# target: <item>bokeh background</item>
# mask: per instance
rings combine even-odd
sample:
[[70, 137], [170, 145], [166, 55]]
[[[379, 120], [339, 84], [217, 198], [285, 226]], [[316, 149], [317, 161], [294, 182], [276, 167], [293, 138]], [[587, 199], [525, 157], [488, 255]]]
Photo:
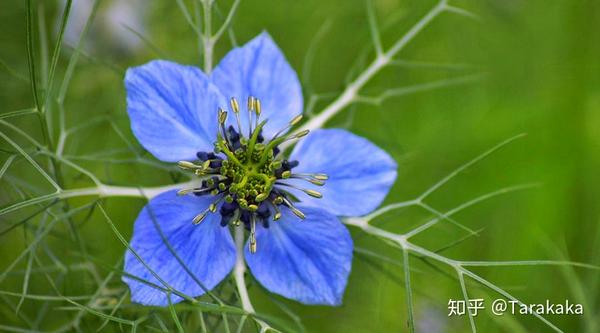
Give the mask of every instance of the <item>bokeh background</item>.
[[[448, 257], [467, 260], [508, 260], [553, 259], [600, 264], [600, 58], [600, 2], [589, 0], [527, 1], [523, 0], [481, 1], [454, 0], [449, 3], [478, 15], [474, 18], [445, 12], [416, 37], [398, 56], [399, 63], [382, 71], [361, 91], [364, 96], [376, 96], [392, 89], [457, 78], [469, 78], [461, 84], [448, 84], [388, 98], [379, 105], [355, 104], [328, 123], [327, 127], [345, 127], [386, 149], [399, 163], [398, 179], [385, 203], [412, 199], [460, 165], [503, 140], [523, 132], [527, 134], [458, 176], [430, 197], [427, 202], [442, 212], [490, 191], [517, 184], [537, 183], [535, 188], [499, 196], [456, 214], [455, 220], [481, 233], [441, 252]], [[64, 154], [110, 184], [149, 186], [168, 184], [178, 179], [171, 166], [155, 167], [158, 163], [134, 141], [125, 111], [124, 70], [159, 57], [197, 66], [202, 64], [198, 39], [175, 1], [103, 0], [86, 38], [63, 103], [68, 127], [90, 125], [70, 135]], [[25, 282], [28, 295], [57, 295], [48, 280], [49, 276], [65, 295], [90, 295], [98, 290], [98, 283], [119, 265], [124, 249], [98, 210], [82, 210], [73, 216], [75, 232], [65, 223], [58, 223], [31, 252], [12, 265], [34, 240], [45, 209], [58, 210], [62, 203], [49, 207], [45, 204], [0, 216], [0, 331], [96, 331], [105, 319], [87, 312], [79, 318], [77, 308], [65, 301], [27, 298], [19, 305]], [[296, 1], [242, 0], [231, 29], [214, 50], [218, 60], [236, 43], [242, 44], [265, 29], [272, 35], [302, 79], [307, 104], [311, 95], [320, 94], [313, 111], [318, 112], [374, 58], [365, 1], [312, 0]], [[308, 332], [406, 332], [407, 313], [401, 252], [351, 228], [358, 249], [342, 307], [305, 306], [269, 294], [253, 282], [249, 290], [257, 311], [291, 322], [297, 317]], [[566, 266], [482, 267], [474, 270], [527, 303], [572, 301], [585, 304], [584, 316], [548, 316], [549, 320], [567, 332], [599, 332], [599, 272]], [[33, 107], [26, 52], [26, 0], [0, 1], [0, 114]], [[420, 332], [458, 332], [470, 330], [467, 317], [448, 317], [447, 300], [462, 298], [453, 270], [413, 258], [412, 284], [414, 289], [416, 329]], [[384, 46], [389, 47], [436, 3], [430, 0], [373, 0], [373, 4]], [[35, 59], [43, 92], [64, 1], [33, 1]], [[18, 158], [0, 178], [0, 206], [52, 191], [26, 160]], [[59, 89], [93, 1], [76, 0], [58, 64], [55, 90]], [[475, 318], [480, 332], [550, 331], [540, 320], [526, 316], [494, 316], [487, 310]], [[113, 198], [101, 201], [112, 220], [127, 239], [131, 234], [133, 222], [145, 200], [129, 198]], [[407, 208], [381, 216], [373, 223], [393, 232], [405, 232], [433, 217], [419, 208]], [[147, 314], [165, 320], [148, 320], [138, 331], [174, 329], [168, 311], [130, 306], [127, 297], [113, 315], [133, 320]], [[416, 243], [434, 251], [466, 237], [466, 232], [449, 223], [442, 223], [414, 239]], [[99, 291], [107, 296], [89, 305], [109, 314], [126, 288], [116, 273]], [[3, 119], [43, 142], [38, 119], [33, 114]], [[37, 154], [31, 144], [4, 125], [0, 130], [25, 148], [43, 166], [49, 168], [46, 157]], [[66, 189], [91, 185], [88, 179], [66, 166], [63, 179]], [[217, 1], [213, 19], [215, 26], [222, 23], [232, 1]], [[495, 299], [494, 293], [468, 280], [470, 296]], [[197, 328], [198, 316], [179, 307], [186, 328]], [[15, 150], [3, 140], [0, 144], [0, 165], [4, 165]], [[206, 316], [211, 330], [225, 331], [219, 316]], [[90, 197], [68, 200], [71, 210], [94, 201]], [[130, 331], [130, 327], [110, 322], [102, 332]], [[231, 294], [230, 282], [225, 282], [221, 292]], [[183, 1], [193, 14], [193, 1]]]

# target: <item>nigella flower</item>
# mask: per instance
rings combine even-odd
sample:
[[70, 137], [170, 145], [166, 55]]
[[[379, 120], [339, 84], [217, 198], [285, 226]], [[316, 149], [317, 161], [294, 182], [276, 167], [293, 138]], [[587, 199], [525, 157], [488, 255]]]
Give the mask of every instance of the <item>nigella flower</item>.
[[[132, 130], [139, 142], [158, 159], [167, 162], [175, 162], [198, 177], [197, 186], [163, 193], [152, 199], [137, 217], [130, 245], [143, 262], [129, 250], [126, 255], [124, 281], [130, 286], [132, 302], [162, 306], [183, 300], [156, 287], [165, 283], [184, 294], [196, 297], [215, 287], [231, 272], [236, 260], [236, 250], [231, 232], [235, 228], [246, 228], [248, 236], [244, 257], [251, 273], [260, 284], [270, 291], [306, 304], [340, 305], [351, 267], [353, 244], [349, 233], [337, 216], [359, 216], [369, 213], [381, 203], [396, 178], [396, 165], [389, 155], [367, 140], [340, 129], [317, 130], [310, 133], [289, 131], [300, 121], [303, 105], [301, 87], [296, 74], [267, 33], [263, 33], [245, 45], [229, 52], [211, 74], [205, 74], [200, 69], [164, 61], [155, 61], [128, 70], [126, 75], [127, 101]], [[284, 142], [301, 138], [287, 159], [281, 149]], [[241, 107], [238, 101], [249, 101]]]

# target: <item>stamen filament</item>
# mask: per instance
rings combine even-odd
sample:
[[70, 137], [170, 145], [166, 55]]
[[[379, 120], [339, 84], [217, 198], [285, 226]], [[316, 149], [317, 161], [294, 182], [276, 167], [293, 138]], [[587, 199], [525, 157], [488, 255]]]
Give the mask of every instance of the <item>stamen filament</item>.
[[245, 137], [242, 131], [242, 127], [240, 118], [239, 113], [235, 113], [238, 128], [238, 132], [241, 138]]
[[213, 213], [216, 212], [218, 204], [224, 199], [224, 196], [221, 196], [221, 197], [215, 200], [211, 203], [207, 209], [206, 209], [201, 213], [194, 217], [193, 221], [192, 219], [193, 224], [200, 224], [206, 217], [209, 213]]
[[248, 99], [247, 107], [248, 115], [248, 120], [249, 132], [248, 136], [250, 137], [251, 136], [253, 132], [252, 127], [252, 114], [254, 110], [255, 106], [255, 99], [253, 96], [249, 96]]
[[275, 135], [272, 137], [271, 141], [279, 137], [283, 132], [297, 124], [303, 117], [303, 116], [304, 115], [300, 114], [296, 116], [286, 125], [286, 126], [277, 131]]
[[243, 137], [243, 135], [240, 117], [239, 114], [239, 104], [238, 104], [236, 99], [232, 97], [231, 99], [232, 111], [234, 112], [236, 119], [238, 128], [238, 132], [241, 137]]
[[318, 186], [322, 186], [325, 185], [325, 181], [320, 180], [312, 177], [298, 174], [291, 174], [289, 178], [299, 179], [310, 182], [311, 183]]
[[300, 188], [294, 185], [286, 183], [278, 182], [275, 184], [285, 186], [299, 190], [303, 192], [312, 197], [318, 198], [322, 198], [323, 195], [319, 192], [314, 190]]
[[279, 209], [278, 205], [273, 202], [271, 202], [273, 209], [274, 207], [275, 213], [273, 217], [273, 221], [276, 221], [280, 219], [282, 214], [281, 213], [280, 209]]
[[323, 173], [295, 173], [294, 175], [310, 177], [320, 180], [328, 180], [328, 175]]
[[177, 192], [177, 195], [180, 196], [186, 195], [190, 193], [198, 193], [207, 192], [212, 190], [212, 188], [190, 188], [188, 189], [182, 189]]
[[251, 224], [250, 228], [251, 228], [250, 232], [249, 245], [249, 249], [251, 253], [255, 254], [257, 249], [256, 234], [256, 219], [254, 214], [252, 214], [251, 219]]
[[197, 165], [191, 162], [187, 161], [179, 161], [178, 164], [179, 167], [183, 169], [193, 170], [196, 169], [202, 169], [203, 167], [199, 165]]
[[281, 197], [283, 201], [294, 214], [301, 219], [305, 219], [305, 214], [303, 213], [294, 206], [287, 198], [283, 197]]

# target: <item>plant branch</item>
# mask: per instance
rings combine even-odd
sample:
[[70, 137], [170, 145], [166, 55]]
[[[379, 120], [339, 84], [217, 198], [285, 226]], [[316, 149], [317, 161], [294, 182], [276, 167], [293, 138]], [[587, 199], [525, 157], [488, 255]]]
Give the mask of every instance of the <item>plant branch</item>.
[[[516, 302], [521, 306], [525, 304], [503, 289], [499, 287], [475, 273], [465, 268], [465, 266], [482, 266], [482, 262], [464, 262], [446, 257], [421, 247], [409, 241], [404, 235], [392, 233], [371, 225], [364, 219], [353, 217], [354, 218], [348, 218], [343, 221], [345, 224], [357, 227], [366, 233], [386, 240], [400, 247], [403, 251], [407, 251], [417, 256], [430, 259], [447, 265], [456, 270], [459, 274], [468, 276], [482, 285], [510, 300]], [[536, 313], [532, 314], [556, 332], [563, 332], [561, 330], [542, 316]], [[586, 267], [588, 265], [569, 262], [546, 262], [546, 264], [562, 264], [580, 266]], [[523, 265], [536, 263], [535, 262], [523, 262]], [[510, 263], [515, 265], [515, 262]]]
[[355, 80], [351, 82], [339, 96], [320, 113], [298, 129], [297, 132], [305, 130], [312, 130], [323, 127], [326, 122], [356, 100], [359, 91], [380, 71], [392, 62], [394, 57], [442, 12], [447, 8], [446, 0], [442, 0], [434, 7], [414, 25], [386, 51], [382, 53], [378, 53], [372, 62]]
[[215, 43], [220, 39], [223, 34], [230, 26], [234, 17], [241, 0], [235, 0], [224, 22], [216, 33], [211, 37], [213, 41], [213, 43]]
[[244, 257], [244, 248], [245, 244], [244, 233], [244, 226], [236, 226], [234, 229], [234, 235], [236, 247], [236, 261], [234, 269], [234, 277], [241, 304], [242, 304], [242, 309], [250, 315], [261, 328], [260, 332], [275, 331], [272, 327], [262, 320], [259, 319], [254, 316], [256, 312], [251, 302], [245, 281], [246, 264]]
[[246, 268], [244, 257], [244, 230], [242, 226], [236, 226], [235, 229], [236, 259], [236, 263], [234, 269], [234, 275], [238, 292], [243, 309], [248, 312], [254, 314], [255, 312], [254, 308], [250, 300], [246, 286], [244, 277]]
[[204, 53], [203, 51], [204, 59], [204, 69], [205, 73], [209, 74], [212, 70], [213, 55], [214, 41], [212, 37], [212, 8], [213, 0], [202, 0], [203, 11], [204, 15], [204, 26], [203, 37]]

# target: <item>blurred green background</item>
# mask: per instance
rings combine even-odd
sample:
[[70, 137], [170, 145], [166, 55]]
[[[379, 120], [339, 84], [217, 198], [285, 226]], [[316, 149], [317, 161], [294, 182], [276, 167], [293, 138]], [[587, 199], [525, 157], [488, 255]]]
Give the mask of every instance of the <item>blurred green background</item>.
[[[477, 19], [443, 12], [396, 57], [401, 62], [382, 71], [361, 91], [364, 96], [377, 96], [392, 89], [448, 79], [479, 76], [469, 82], [392, 97], [379, 105], [355, 104], [328, 123], [328, 127], [346, 127], [385, 148], [399, 163], [398, 179], [385, 203], [411, 200], [454, 169], [503, 140], [523, 132], [527, 134], [466, 171], [430, 196], [428, 203], [443, 212], [482, 194], [515, 184], [540, 183], [538, 187], [493, 198], [457, 214], [454, 219], [480, 233], [441, 253], [451, 258], [470, 260], [558, 259], [600, 264], [600, 64], [600, 2], [583, 0], [531, 1], [517, 0], [453, 1], [449, 3], [477, 14]], [[154, 167], [154, 160], [133, 140], [125, 110], [124, 70], [159, 57], [202, 66], [198, 40], [175, 1], [103, 0], [76, 66], [64, 103], [68, 128], [94, 122], [90, 126], [69, 136], [64, 155], [90, 170], [107, 184], [154, 186], [177, 181], [175, 173]], [[374, 58], [365, 1], [281, 0], [243, 0], [232, 24], [233, 35], [225, 35], [214, 51], [219, 60], [231, 47], [231, 36], [240, 45], [265, 29], [273, 36], [303, 81], [306, 104], [313, 93], [326, 94], [314, 106], [317, 113]], [[51, 277], [64, 295], [91, 295], [113, 267], [118, 267], [124, 249], [98, 210], [76, 213], [71, 231], [67, 223], [57, 224], [36, 249], [37, 256], [26, 255], [15, 266], [11, 265], [36, 237], [37, 226], [44, 221], [38, 213], [48, 203], [0, 216], [0, 290], [22, 294], [25, 276], [28, 294], [56, 295], [47, 278]], [[305, 306], [267, 293], [254, 283], [249, 290], [257, 311], [289, 321], [281, 306], [299, 318], [308, 332], [406, 332], [407, 313], [401, 252], [352, 228], [357, 252], [343, 305], [337, 308]], [[599, 332], [599, 272], [565, 267], [514, 267], [478, 268], [473, 270], [528, 303], [572, 301], [585, 304], [584, 316], [547, 316], [550, 321], [566, 332]], [[0, 109], [2, 113], [34, 107], [27, 68], [25, 1], [13, 0], [0, 2]], [[453, 271], [436, 263], [437, 270], [417, 258], [411, 258], [417, 332], [469, 332], [467, 317], [447, 317], [447, 300], [463, 297]], [[15, 329], [49, 331], [62, 327], [67, 331], [94, 332], [104, 320], [89, 313], [79, 319], [69, 302], [25, 299], [17, 312], [19, 297], [0, 293], [0, 332]], [[433, 1], [373, 0], [384, 47], [389, 47], [434, 5]], [[36, 67], [44, 83], [58, 29], [63, 1], [33, 1]], [[28, 163], [18, 158], [0, 179], [0, 206], [52, 191]], [[481, 332], [550, 331], [540, 320], [526, 316], [493, 316], [488, 310], [474, 318]], [[133, 222], [145, 200], [113, 197], [102, 202], [110, 217], [126, 238], [130, 238]], [[419, 208], [407, 208], [381, 216], [373, 223], [393, 232], [405, 232], [433, 217]], [[445, 221], [413, 240], [418, 244], [434, 251], [464, 237], [466, 232]], [[55, 88], [58, 92], [86, 15], [75, 10], [59, 62]], [[34, 114], [4, 119], [43, 143], [38, 120]], [[156, 311], [169, 329], [174, 329], [167, 311], [122, 306], [114, 315], [132, 320]], [[65, 188], [92, 186], [88, 179], [67, 166], [63, 169]], [[49, 163], [27, 141], [3, 125], [0, 130], [22, 146], [46, 168]], [[496, 294], [468, 280], [469, 296], [496, 299]], [[213, 19], [216, 27], [222, 23], [232, 1], [217, 1]], [[115, 275], [101, 292], [121, 296], [125, 287]], [[108, 314], [118, 298], [109, 297], [93, 304]], [[3, 166], [15, 150], [3, 140], [0, 161]], [[103, 328], [104, 332], [128, 331], [129, 327], [111, 323]], [[207, 317], [216, 332], [225, 330], [218, 316]], [[184, 324], [194, 327], [198, 319], [182, 309]], [[89, 197], [69, 200], [72, 208], [93, 202]], [[149, 320], [142, 332], [161, 327], [158, 321]], [[135, 147], [138, 163], [119, 133]], [[368, 250], [392, 259], [382, 260], [364, 254]], [[74, 0], [75, 6], [85, 7], [88, 1]], [[222, 288], [226, 295], [231, 287], [227, 281]], [[56, 130], [58, 118], [50, 119]], [[191, 0], [184, 3], [193, 12]]]

